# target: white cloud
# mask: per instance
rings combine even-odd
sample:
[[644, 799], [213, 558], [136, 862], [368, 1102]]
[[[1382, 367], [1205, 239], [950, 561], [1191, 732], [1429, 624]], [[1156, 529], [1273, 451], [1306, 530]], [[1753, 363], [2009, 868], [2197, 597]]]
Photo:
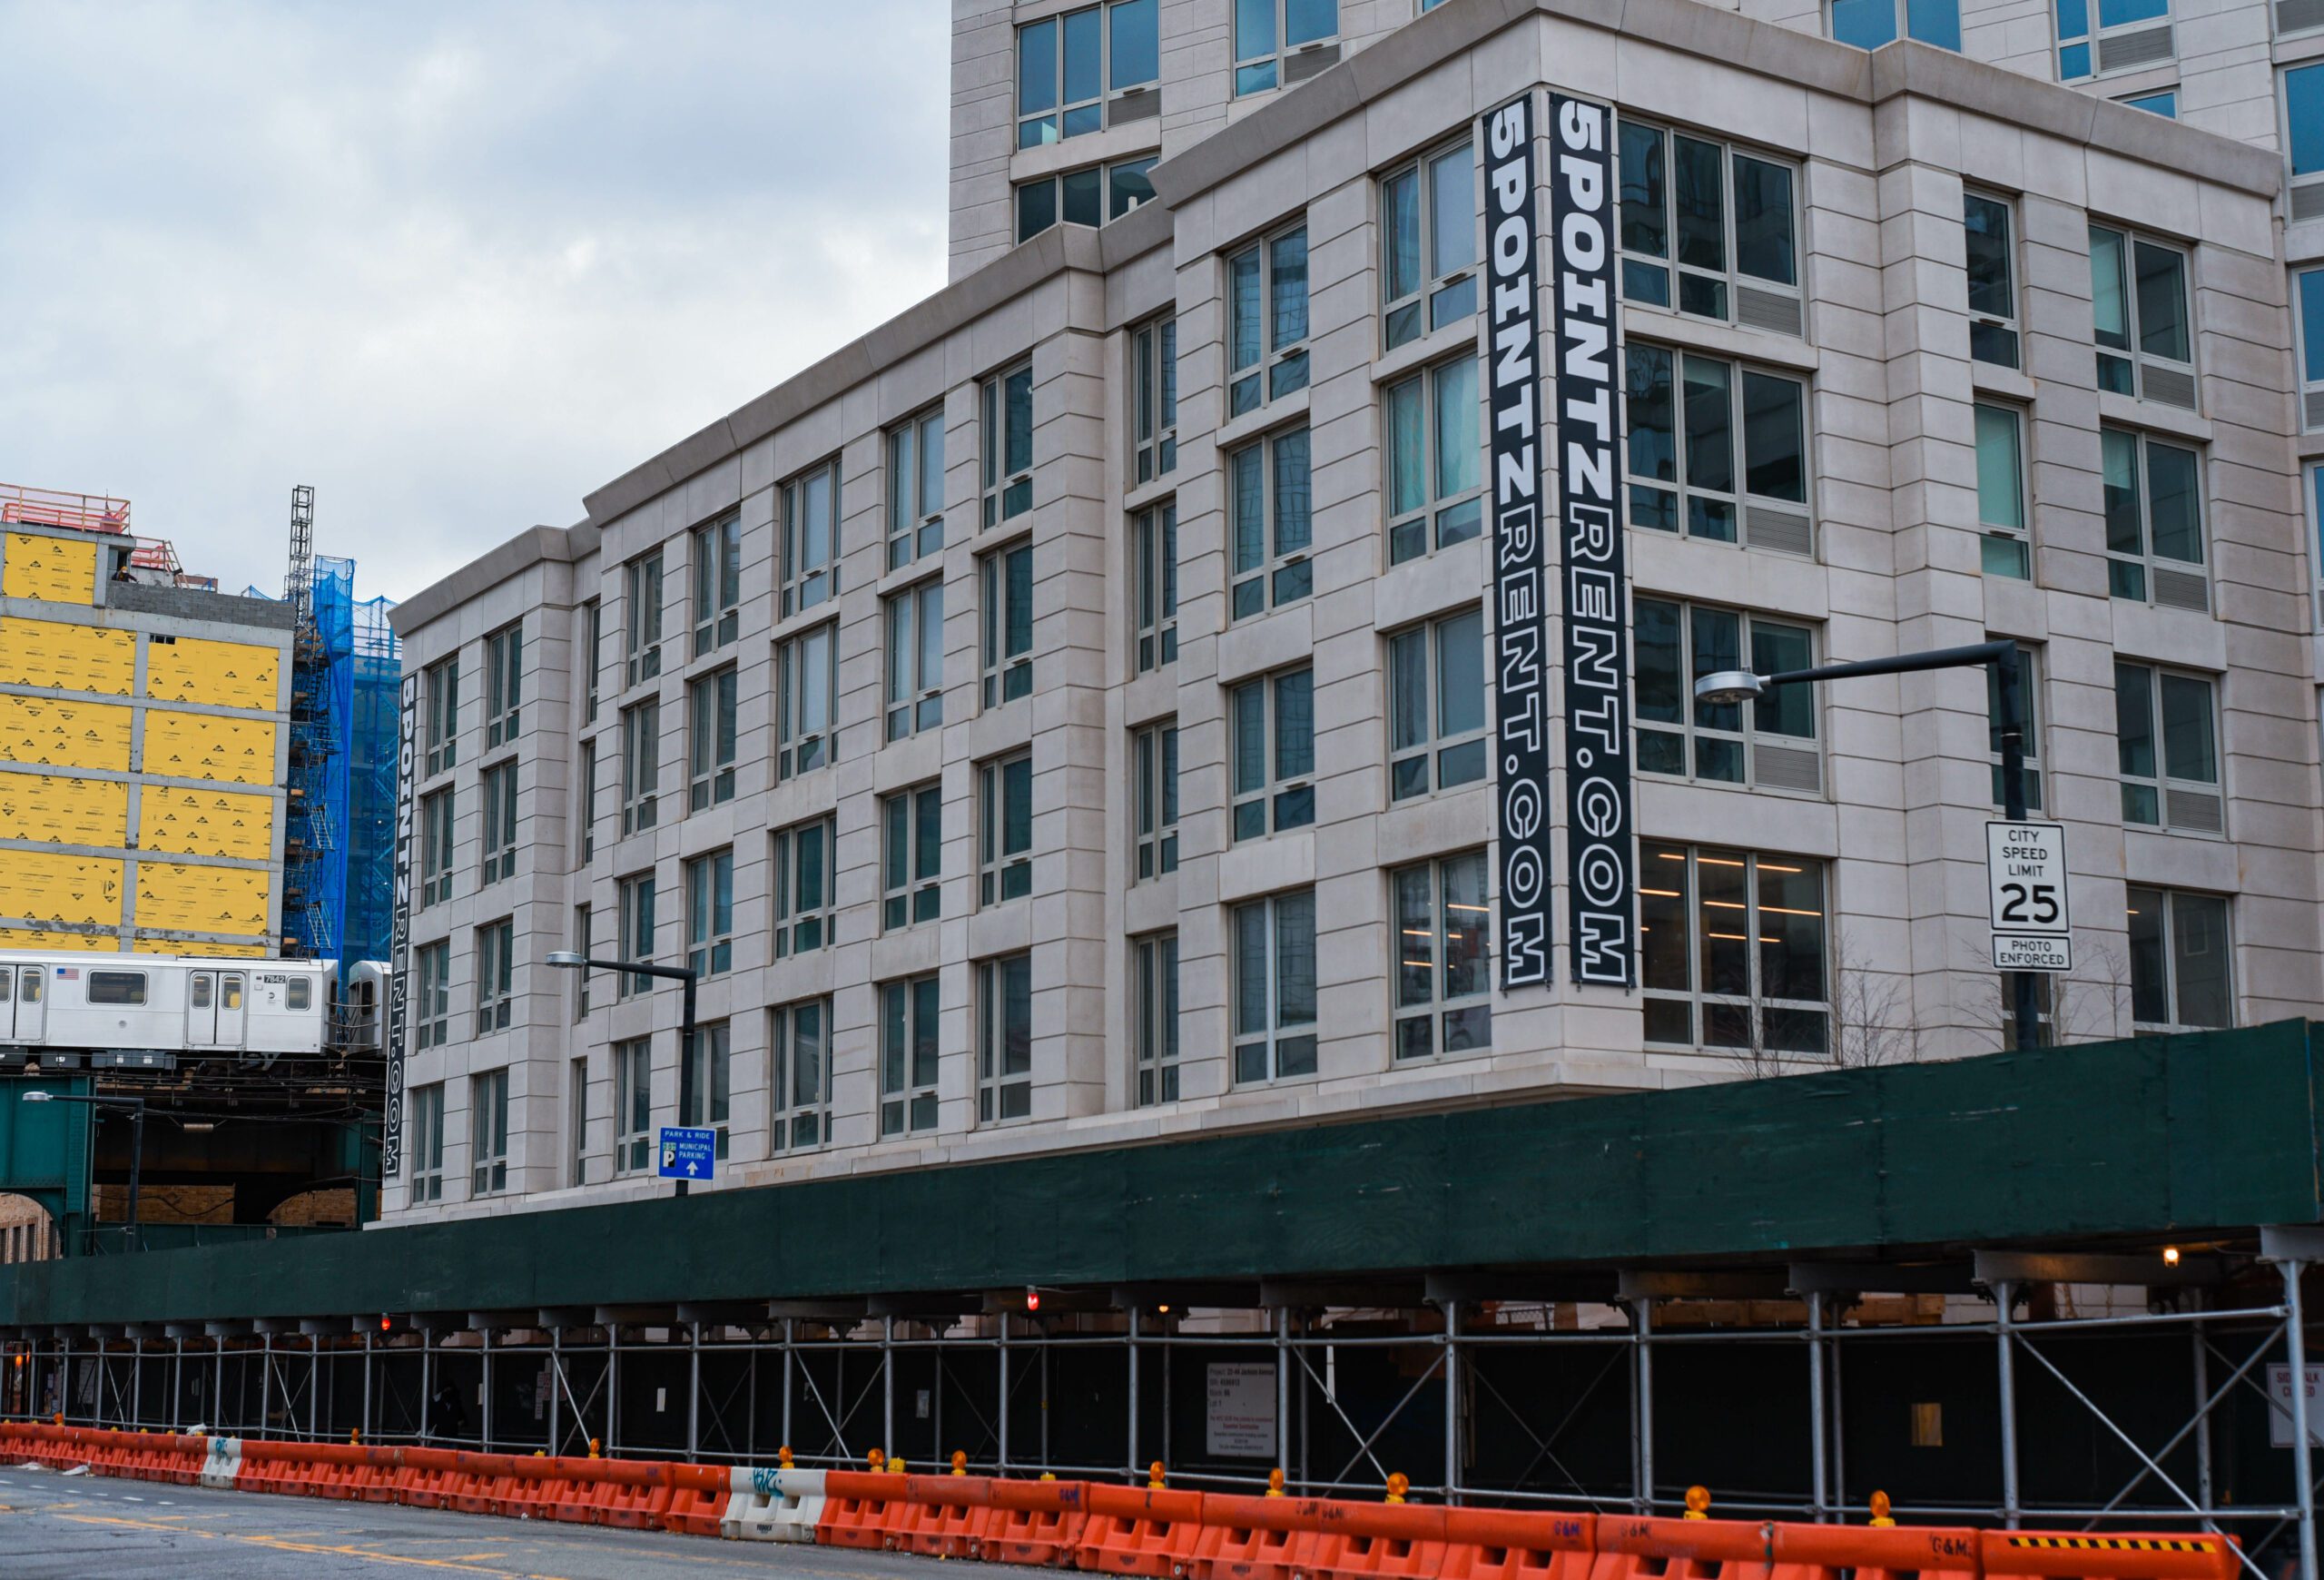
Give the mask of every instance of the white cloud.
[[0, 6], [0, 56], [13, 61], [0, 169], [0, 480], [130, 497], [139, 530], [172, 538], [190, 568], [279, 588], [291, 484], [317, 486], [319, 550], [357, 559], [359, 593], [406, 596], [525, 525], [576, 520], [582, 495], [935, 289], [943, 281], [948, 12], [935, 0], [700, 4]]

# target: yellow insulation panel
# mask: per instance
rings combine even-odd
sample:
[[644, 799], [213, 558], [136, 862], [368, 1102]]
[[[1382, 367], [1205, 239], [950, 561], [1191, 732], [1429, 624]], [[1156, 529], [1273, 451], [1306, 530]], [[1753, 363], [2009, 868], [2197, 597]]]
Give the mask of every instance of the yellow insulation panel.
[[121, 847], [126, 844], [128, 789], [126, 782], [23, 774], [0, 774], [0, 839], [39, 841], [50, 844]]
[[231, 943], [157, 938], [138, 937], [133, 944], [133, 951], [140, 953], [188, 955], [202, 957], [261, 958], [267, 955], [267, 945], [253, 943]]
[[0, 950], [43, 952], [81, 951], [89, 952], [118, 952], [118, 939], [114, 933], [86, 933], [56, 930], [17, 928], [0, 928]]
[[143, 791], [140, 813], [140, 846], [142, 850], [264, 861], [271, 858], [272, 804], [269, 796], [213, 790], [149, 785]]
[[271, 785], [275, 780], [275, 724], [269, 722], [149, 708], [146, 714], [143, 768], [147, 775]]
[[134, 635], [130, 631], [24, 618], [0, 618], [0, 683], [47, 689], [127, 696], [132, 693], [135, 661]]
[[40, 851], [0, 850], [0, 915], [47, 923], [118, 925], [124, 865], [123, 860]]
[[133, 920], [139, 928], [222, 933], [232, 935], [264, 935], [268, 930], [268, 874], [266, 870], [140, 861]]
[[198, 703], [268, 711], [277, 710], [279, 696], [279, 652], [272, 647], [181, 637], [173, 641], [148, 639], [146, 661], [146, 695], [153, 700]]
[[34, 696], [0, 694], [0, 760], [26, 765], [125, 771], [129, 766], [131, 710], [125, 706]]
[[86, 605], [94, 605], [96, 570], [96, 544], [79, 538], [54, 538], [33, 533], [9, 532], [0, 554], [0, 596]]

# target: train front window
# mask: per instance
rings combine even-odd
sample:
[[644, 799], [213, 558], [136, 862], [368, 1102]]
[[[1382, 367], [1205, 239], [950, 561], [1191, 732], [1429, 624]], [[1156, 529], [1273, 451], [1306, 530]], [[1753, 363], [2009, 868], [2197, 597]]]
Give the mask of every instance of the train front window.
[[293, 1011], [306, 1011], [311, 1007], [312, 983], [306, 978], [292, 978], [286, 985], [286, 1007]]
[[221, 1009], [228, 1011], [237, 1011], [241, 1008], [243, 977], [239, 973], [226, 973], [221, 976]]
[[147, 976], [142, 972], [93, 971], [88, 974], [87, 1002], [93, 1005], [142, 1006], [147, 1003]]

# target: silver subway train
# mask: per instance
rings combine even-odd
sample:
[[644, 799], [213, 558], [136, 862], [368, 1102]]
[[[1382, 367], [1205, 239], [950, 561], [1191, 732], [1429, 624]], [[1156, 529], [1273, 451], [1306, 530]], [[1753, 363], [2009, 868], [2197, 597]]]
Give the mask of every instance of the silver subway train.
[[355, 963], [343, 973], [336, 962], [69, 952], [53, 953], [0, 951], [0, 1056], [15, 1064], [44, 1058], [78, 1063], [79, 1056], [158, 1051], [187, 1057], [243, 1057], [263, 1061], [377, 1046], [385, 988], [385, 968], [373, 963]]

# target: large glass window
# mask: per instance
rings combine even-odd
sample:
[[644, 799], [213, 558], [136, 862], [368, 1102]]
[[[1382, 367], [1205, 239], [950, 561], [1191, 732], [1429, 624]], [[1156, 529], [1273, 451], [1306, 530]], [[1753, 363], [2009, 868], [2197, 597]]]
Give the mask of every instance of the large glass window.
[[693, 633], [692, 652], [696, 658], [737, 639], [741, 590], [741, 530], [738, 514], [732, 514], [694, 530], [691, 552]]
[[1177, 778], [1178, 733], [1175, 720], [1138, 729], [1133, 738], [1133, 771], [1136, 776], [1135, 881], [1144, 881], [1176, 872], [1178, 863], [1178, 799]]
[[2211, 678], [2118, 660], [2115, 666], [2116, 715], [2123, 822], [2180, 832], [2215, 834], [2223, 831], [2214, 687]]
[[1338, 0], [1234, 0], [1235, 94], [1238, 96], [1265, 92], [1300, 82], [1335, 63], [1339, 53], [1331, 44], [1339, 32]]
[[1158, 104], [1152, 94], [1130, 92], [1155, 84], [1158, 73], [1157, 0], [1118, 0], [1071, 11], [1018, 28], [1018, 147], [1025, 150], [1155, 115]]
[[1243, 618], [1306, 597], [1312, 590], [1312, 501], [1309, 430], [1300, 426], [1229, 452], [1227, 462], [1232, 557], [1231, 618]]
[[660, 734], [659, 702], [651, 698], [624, 710], [621, 716], [624, 771], [623, 781], [622, 829], [625, 836], [654, 827], [658, 820], [658, 789]]
[[978, 1120], [981, 1125], [1026, 1118], [1031, 1113], [1031, 975], [1029, 953], [1020, 953], [978, 963], [976, 970], [978, 1023]]
[[1133, 417], [1136, 453], [1135, 479], [1139, 485], [1174, 471], [1177, 454], [1177, 327], [1175, 318], [1166, 317], [1145, 323], [1132, 332]]
[[480, 884], [484, 886], [516, 874], [517, 788], [517, 763], [512, 760], [486, 768], [479, 777], [482, 825], [479, 832], [483, 851]]
[[1384, 346], [1392, 350], [1430, 332], [1472, 317], [1478, 304], [1480, 246], [1474, 156], [1472, 143], [1466, 142], [1429, 153], [1381, 179]]
[[448, 788], [419, 799], [419, 830], [421, 876], [420, 904], [423, 907], [449, 899], [453, 891], [452, 867], [454, 848], [454, 790]]
[[1485, 708], [1485, 666], [1482, 615], [1473, 608], [1391, 635], [1388, 640], [1391, 799], [1401, 800], [1483, 780], [1489, 768]]
[[512, 919], [504, 919], [477, 929], [475, 938], [477, 966], [476, 989], [476, 1032], [478, 1036], [507, 1029], [510, 1023], [513, 992], [514, 927]]
[[932, 783], [881, 797], [881, 820], [883, 834], [882, 927], [892, 930], [939, 917], [941, 913], [941, 784]]
[[1038, 177], [1016, 185], [1017, 240], [1020, 244], [1059, 222], [1094, 227], [1117, 220], [1155, 197], [1149, 173], [1158, 159], [1154, 155]]
[[779, 704], [776, 778], [783, 781], [826, 765], [832, 758], [835, 705], [835, 625], [828, 623], [777, 645]]
[[731, 667], [689, 683], [689, 807], [695, 812], [731, 801], [734, 795], [737, 747], [737, 670]]
[[1141, 674], [1176, 661], [1177, 647], [1177, 518], [1175, 499], [1136, 513], [1132, 524], [1132, 549], [1134, 579], [1136, 667]]
[[1803, 331], [1804, 315], [1799, 291], [1795, 172], [1791, 166], [1695, 137], [1625, 119], [1618, 130], [1622, 294], [1626, 300], [1721, 321], [1797, 335]]
[[1132, 940], [1132, 971], [1136, 986], [1134, 1106], [1143, 1107], [1177, 1101], [1180, 1095], [1178, 1061], [1178, 940], [1175, 930]]
[[625, 686], [633, 686], [660, 675], [664, 615], [664, 558], [661, 550], [656, 549], [625, 565]]
[[577, 788], [580, 862], [585, 866], [593, 861], [595, 853], [595, 825], [597, 804], [597, 741], [594, 738], [580, 742], [577, 748], [576, 774]]
[[426, 773], [431, 775], [455, 765], [458, 756], [458, 663], [456, 656], [428, 667], [425, 673], [426, 711]]
[[2139, 1032], [2225, 1028], [2234, 1024], [2234, 994], [2230, 951], [2229, 902], [2221, 896], [2132, 885], [2126, 893], [2133, 1019]]
[[2019, 337], [2015, 282], [2013, 212], [2008, 201], [1971, 192], [1964, 193], [1964, 221], [1970, 324], [1970, 353], [1973, 359], [2012, 369], [2019, 365]]
[[986, 529], [1029, 510], [1032, 505], [1033, 425], [1033, 369], [1028, 361], [983, 381], [980, 390], [981, 479], [981, 524]]
[[2095, 224], [2088, 232], [2099, 389], [2191, 410], [2196, 406], [2187, 254], [2181, 247]]
[[1310, 374], [1306, 342], [1309, 332], [1307, 234], [1304, 224], [1236, 251], [1226, 261], [1230, 418], [1258, 410], [1266, 401], [1306, 388]]
[[523, 635], [521, 623], [507, 627], [487, 637], [485, 644], [487, 692], [486, 726], [487, 749], [516, 742], [520, 728], [523, 667]]
[[1465, 354], [1394, 382], [1385, 391], [1385, 415], [1389, 559], [1393, 565], [1481, 535], [1482, 526], [1482, 451], [1476, 359]]
[[615, 1079], [615, 1131], [614, 1160], [616, 1175], [635, 1172], [651, 1168], [654, 1160], [652, 1126], [651, 1038], [636, 1038], [615, 1042], [611, 1050]]
[[834, 821], [827, 818], [804, 823], [776, 832], [772, 837], [774, 929], [774, 953], [777, 958], [811, 953], [834, 941]]
[[888, 435], [889, 531], [888, 566], [891, 570], [941, 549], [944, 541], [945, 430], [941, 407], [927, 410], [898, 426]]
[[989, 709], [1031, 694], [1033, 629], [1033, 548], [1029, 538], [981, 557], [979, 561], [981, 625], [981, 705]]
[[1958, 53], [1962, 47], [1959, 0], [1829, 0], [1830, 35], [1836, 41], [1866, 50], [1876, 49], [1903, 36]]
[[2292, 277], [2292, 300], [2298, 339], [2297, 348], [2302, 394], [2301, 418], [2304, 430], [2324, 430], [2324, 268], [2309, 268], [2295, 272]]
[[840, 482], [837, 460], [823, 463], [785, 483], [781, 489], [781, 616], [787, 617], [818, 606], [838, 594], [840, 569]]
[[1303, 888], [1236, 905], [1231, 910], [1235, 1082], [1240, 1086], [1316, 1073], [1317, 1068], [1317, 1001], [1315, 893]]
[[1979, 519], [1984, 532], [1981, 541], [1981, 563], [1984, 573], [2023, 580], [2031, 578], [2023, 444], [2024, 419], [2016, 409], [1979, 402], [1974, 408]]
[[[655, 951], [656, 919], [656, 897], [654, 874], [647, 872], [619, 880], [616, 886], [618, 923], [617, 958], [625, 961], [651, 961]], [[617, 997], [625, 999], [650, 989], [653, 978], [624, 971], [617, 975]]]
[[1633, 341], [1625, 351], [1628, 501], [1630, 526], [1803, 555], [1814, 552], [1808, 502], [1805, 385], [1794, 379], [1702, 355]]
[[409, 1149], [411, 1162], [409, 1201], [413, 1206], [442, 1200], [443, 1191], [443, 1144], [445, 1089], [442, 1081], [411, 1088], [409, 1099]]
[[2059, 76], [2062, 81], [2073, 81], [2093, 75], [2156, 65], [2173, 59], [2175, 49], [2170, 27], [2148, 25], [2169, 17], [2169, 0], [2096, 0], [2096, 27], [2093, 27], [2092, 0], [2055, 0]]
[[420, 1050], [444, 1045], [448, 1042], [450, 955], [448, 940], [422, 945], [416, 951], [418, 972], [418, 992], [414, 1011], [414, 1047]]
[[1647, 1042], [1694, 1046], [1751, 1054], [1826, 1054], [1830, 1047], [1824, 870], [1817, 862], [1738, 850], [1641, 842], [1640, 884], [1645, 1036]]
[[906, 588], [884, 601], [884, 617], [887, 668], [886, 738], [891, 742], [942, 724], [944, 587], [939, 577]]
[[586, 725], [596, 720], [599, 710], [603, 633], [603, 609], [600, 600], [591, 599], [584, 607], [581, 627], [581, 647], [576, 658], [583, 672], [583, 700], [582, 723]]
[[2111, 590], [2114, 597], [2201, 611], [2209, 608], [2199, 458], [2195, 450], [2127, 430], [2102, 429], [2102, 469]]
[[1767, 675], [1813, 667], [1815, 644], [1810, 627], [1709, 606], [1640, 596], [1633, 600], [1634, 700], [1637, 722], [1637, 763], [1641, 772], [1762, 788], [1815, 792], [1821, 788], [1814, 686], [1777, 687], [1748, 705], [1695, 700], [1693, 684], [1706, 675], [1744, 669]]
[[1233, 838], [1238, 841], [1313, 825], [1315, 818], [1313, 671], [1305, 667], [1239, 684], [1228, 695], [1228, 722], [1232, 733]]
[[940, 1068], [938, 1032], [940, 1000], [938, 978], [933, 973], [881, 984], [881, 1136], [887, 1137], [935, 1130], [939, 1115], [937, 1086]]
[[769, 1011], [770, 1082], [772, 1097], [771, 1141], [773, 1151], [803, 1150], [827, 1144], [831, 1139], [830, 1024], [831, 1000], [814, 997]]
[[[570, 948], [585, 960], [591, 957], [593, 949], [594, 918], [589, 903], [584, 902], [574, 907]], [[574, 1019], [576, 1022], [586, 1018], [589, 1012], [589, 982], [593, 973], [586, 968], [570, 972], [574, 988]]]
[[722, 974], [732, 968], [734, 931], [734, 857], [731, 848], [693, 858], [685, 864], [688, 926], [687, 934], [687, 966], [702, 977]]
[[470, 1075], [471, 1195], [481, 1197], [507, 1189], [509, 1072], [506, 1068]]
[[714, 1157], [721, 1161], [729, 1156], [729, 1131], [732, 1115], [732, 1042], [730, 1022], [721, 1020], [698, 1026], [689, 1057], [693, 1060], [691, 1105], [681, 1114], [681, 1124], [692, 1127], [707, 1126], [714, 1131]]
[[1032, 883], [1030, 851], [1032, 840], [1032, 757], [1028, 751], [979, 766], [979, 905], [989, 906], [1031, 894]]
[[1491, 922], [1485, 852], [1475, 851], [1397, 869], [1389, 875], [1397, 948], [1393, 1054], [1399, 1061], [1490, 1048], [1492, 1041], [1490, 943]]

